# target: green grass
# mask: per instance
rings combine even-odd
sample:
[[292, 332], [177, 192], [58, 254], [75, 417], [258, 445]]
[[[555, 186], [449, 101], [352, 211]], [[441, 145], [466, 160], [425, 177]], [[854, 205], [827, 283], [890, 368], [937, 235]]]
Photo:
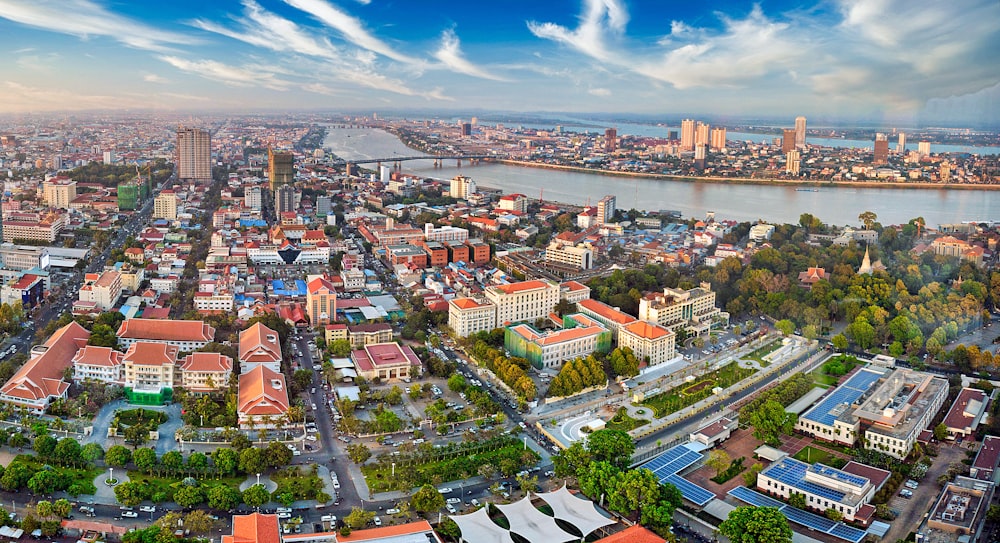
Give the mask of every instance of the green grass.
[[770, 363], [763, 358], [775, 351], [782, 346], [782, 340], [776, 340], [755, 350], [742, 358], [756, 361], [763, 367], [767, 367]]
[[392, 462], [388, 460], [375, 464], [364, 465], [361, 469], [372, 492], [407, 490], [426, 484], [437, 485], [450, 481], [464, 480], [477, 475], [480, 466], [490, 464], [498, 474], [504, 466], [516, 468], [507, 470], [509, 474], [538, 462], [540, 456], [531, 449], [525, 450], [521, 443], [516, 441], [495, 449], [469, 454], [457, 455], [441, 460], [416, 461], [410, 460], [405, 465], [399, 460], [393, 473]]
[[607, 423], [606, 428], [611, 429], [625, 431], [626, 432], [644, 425], [648, 424], [649, 420], [640, 419], [636, 419], [630, 416], [625, 408], [619, 408], [619, 409], [615, 416]]
[[[165, 501], [173, 501], [174, 493], [181, 483], [184, 477], [161, 477], [153, 475], [147, 475], [138, 471], [133, 471], [129, 473], [129, 480], [142, 483], [150, 489], [149, 496], [155, 496], [162, 493], [165, 497]], [[208, 489], [221, 485], [229, 486], [238, 490], [240, 484], [247, 478], [242, 476], [236, 476], [219, 479], [212, 478], [206, 479], [199, 479], [200, 485], [204, 488], [207, 494]]]
[[[657, 417], [662, 417], [668, 414], [685, 408], [711, 396], [713, 388], [718, 387], [725, 389], [756, 373], [755, 369], [741, 367], [735, 361], [717, 370], [702, 376], [695, 383], [686, 383], [660, 394], [646, 398], [640, 404], [653, 409]], [[706, 381], [710, 382], [711, 386], [705, 386], [696, 392], [686, 393], [689, 389], [695, 388], [698, 384]]]
[[810, 374], [813, 376], [814, 382], [820, 385], [829, 386], [833, 386], [838, 383], [840, 378], [837, 376], [828, 375], [824, 373], [822, 367], [819, 367]]
[[817, 462], [835, 467], [839, 467], [847, 463], [843, 459], [827, 451], [810, 446], [806, 446], [793, 456], [794, 459], [809, 463], [815, 463]]
[[293, 497], [293, 501], [316, 499], [316, 495], [324, 490], [323, 482], [316, 473], [311, 470], [295, 466], [291, 466], [273, 473], [270, 477], [278, 486], [273, 495], [278, 496], [289, 492]]
[[[58, 466], [49, 464], [52, 470], [58, 474], [61, 479], [69, 481], [66, 488], [80, 494], [85, 494], [92, 495], [97, 491], [93, 481], [103, 470], [96, 468], [77, 468]], [[42, 469], [45, 464], [33, 455], [21, 454], [15, 457], [11, 464], [17, 462], [28, 466], [34, 471], [38, 471]]]

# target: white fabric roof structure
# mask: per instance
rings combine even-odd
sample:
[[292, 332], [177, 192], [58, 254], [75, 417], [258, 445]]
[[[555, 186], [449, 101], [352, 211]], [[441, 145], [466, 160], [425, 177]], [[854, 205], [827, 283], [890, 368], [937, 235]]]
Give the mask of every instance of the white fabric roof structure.
[[591, 500], [578, 498], [567, 489], [565, 485], [558, 490], [546, 493], [535, 494], [543, 500], [552, 508], [555, 517], [576, 527], [585, 536], [598, 529], [616, 523], [615, 521], [600, 514]]
[[530, 495], [514, 503], [504, 505], [496, 504], [497, 508], [507, 517], [511, 525], [511, 532], [515, 533], [532, 543], [566, 543], [580, 540], [580, 538], [565, 531], [559, 527], [554, 518], [547, 515], [537, 509], [531, 503]]
[[458, 526], [462, 534], [461, 540], [470, 543], [513, 543], [509, 531], [494, 523], [487, 512], [487, 508], [483, 507], [470, 514], [462, 515], [448, 515]]

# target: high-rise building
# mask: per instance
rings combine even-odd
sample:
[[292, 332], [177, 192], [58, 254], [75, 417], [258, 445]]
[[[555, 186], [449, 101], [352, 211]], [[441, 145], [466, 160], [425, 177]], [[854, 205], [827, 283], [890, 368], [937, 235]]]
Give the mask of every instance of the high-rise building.
[[931, 143], [928, 141], [920, 141], [918, 144], [918, 153], [921, 157], [925, 157], [931, 155]]
[[212, 176], [211, 151], [211, 137], [209, 131], [195, 128], [177, 128], [177, 164], [178, 180], [211, 180]]
[[261, 211], [263, 204], [262, 189], [259, 185], [245, 188], [244, 199], [244, 205], [249, 208], [257, 212]]
[[703, 144], [707, 146], [710, 142], [710, 125], [706, 123], [698, 122], [696, 126], [695, 135], [695, 143], [694, 141], [696, 147]]
[[63, 169], [63, 160], [61, 155], [53, 155], [51, 162], [52, 169], [57, 171]]
[[460, 123], [461, 136], [467, 137], [472, 135], [472, 123]]
[[905, 133], [901, 132], [898, 135], [898, 140], [896, 149], [896, 153], [900, 155], [905, 154], [906, 138]]
[[160, 219], [175, 220], [177, 217], [177, 196], [173, 190], [163, 190], [154, 200], [154, 205], [152, 215], [153, 219]]
[[795, 129], [783, 129], [782, 146], [782, 152], [786, 153], [794, 149], [795, 149], [795, 143], [796, 133]]
[[468, 199], [473, 194], [477, 192], [475, 181], [468, 177], [459, 175], [453, 178], [450, 183], [450, 197], [460, 199]]
[[726, 128], [715, 128], [711, 130], [711, 137], [710, 148], [717, 150], [721, 150], [725, 149], [727, 141], [727, 135]]
[[294, 181], [294, 155], [290, 152], [276, 152], [269, 148], [268, 153], [268, 177], [271, 191], [275, 191], [278, 186], [290, 184]]
[[597, 211], [597, 224], [607, 224], [613, 222], [616, 209], [616, 197], [613, 195], [607, 195], [598, 202]]
[[703, 143], [697, 143], [695, 149], [695, 160], [705, 160], [707, 155], [706, 150], [708, 145]]
[[610, 153], [613, 152], [617, 149], [617, 132], [615, 128], [609, 128], [605, 130], [605, 151]]
[[887, 162], [888, 154], [888, 144], [887, 135], [877, 132], [874, 144], [874, 164], [884, 164]]
[[786, 153], [786, 173], [797, 175], [800, 173], [800, 154], [798, 150], [793, 149]]
[[795, 120], [795, 146], [799, 148], [804, 148], [806, 144], [806, 118], [803, 116], [798, 116]]
[[291, 185], [284, 184], [279, 186], [275, 191], [275, 212], [281, 214], [279, 213], [291, 212], [295, 211], [295, 188]]
[[103, 164], [112, 164], [115, 160], [115, 155], [114, 151], [108, 150], [103, 152]]
[[678, 140], [679, 136], [679, 134], [677, 130], [671, 130], [669, 131], [668, 132], [668, 139], [672, 141], [674, 141]]
[[44, 194], [44, 199], [49, 207], [56, 208], [69, 209], [70, 203], [77, 197], [77, 183], [66, 177], [56, 177], [43, 182]]
[[684, 119], [681, 124], [681, 151], [690, 151], [694, 150], [695, 140], [695, 121], [690, 119]]

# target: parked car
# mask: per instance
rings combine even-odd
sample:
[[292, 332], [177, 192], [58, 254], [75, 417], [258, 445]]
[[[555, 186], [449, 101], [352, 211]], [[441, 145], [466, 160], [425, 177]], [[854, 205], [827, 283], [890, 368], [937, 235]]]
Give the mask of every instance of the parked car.
[[375, 526], [381, 526], [382, 524], [382, 522], [379, 516], [375, 516], [373, 520]]
[[446, 501], [447, 504], [456, 504], [461, 503], [461, 499], [459, 498], [454, 497], [452, 498], [448, 498]]
[[396, 508], [390, 508], [385, 511], [386, 514], [394, 515], [400, 513], [400, 509]]
[[442, 494], [447, 494], [453, 492], [453, 489], [449, 487], [443, 487], [438, 489], [438, 492]]
[[454, 514], [458, 512], [457, 511], [455, 507], [451, 504], [446, 504], [446, 509], [450, 514]]
[[121, 515], [123, 519], [124, 518], [136, 518], [138, 517], [138, 513], [134, 511], [123, 511]]
[[150, 513], [154, 513], [156, 511], [156, 507], [154, 506], [140, 506], [139, 511], [144, 512]]
[[470, 503], [471, 503], [472, 506], [476, 507], [480, 506], [480, 501], [479, 503], [478, 499], [472, 499]]

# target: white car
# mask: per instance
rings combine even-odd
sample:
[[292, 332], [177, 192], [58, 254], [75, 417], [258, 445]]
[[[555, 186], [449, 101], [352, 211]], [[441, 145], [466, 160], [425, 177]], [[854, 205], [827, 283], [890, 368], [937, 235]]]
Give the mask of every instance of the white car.
[[454, 498], [448, 498], [446, 501], [447, 504], [456, 504], [461, 503], [461, 499], [453, 497]]
[[138, 513], [134, 511], [123, 511], [121, 515], [124, 518], [136, 518], [138, 517]]
[[438, 491], [441, 494], [447, 494], [453, 492], [453, 489], [449, 487], [442, 487], [444, 488], [439, 488]]
[[310, 435], [305, 436], [305, 439], [309, 441], [313, 442], [317, 441], [317, 437], [314, 435], [310, 434]]
[[400, 513], [400, 509], [396, 508], [390, 508], [385, 511], [386, 514], [394, 515]]
[[332, 483], [333, 488], [336, 489], [340, 489], [340, 484], [338, 480], [334, 480]]
[[450, 514], [454, 514], [458, 512], [457, 511], [455, 507], [451, 504], [446, 504], [446, 509]]
[[156, 511], [156, 507], [154, 506], [140, 506], [139, 511], [143, 512], [152, 513]]
[[381, 526], [382, 524], [382, 522], [379, 516], [375, 516], [373, 520], [375, 526]]

